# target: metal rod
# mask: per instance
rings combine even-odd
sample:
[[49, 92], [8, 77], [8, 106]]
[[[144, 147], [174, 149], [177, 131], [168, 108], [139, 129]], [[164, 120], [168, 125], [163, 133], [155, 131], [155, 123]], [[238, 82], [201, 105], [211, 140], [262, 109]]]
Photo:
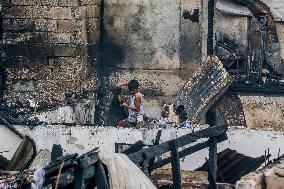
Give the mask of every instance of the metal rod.
[[20, 133], [20, 132], [15, 129], [13, 125], [11, 125], [0, 113], [0, 119], [4, 125], [5, 126], [14, 133], [22, 139], [25, 137]]
[[207, 45], [207, 56], [212, 55], [213, 55], [214, 48], [213, 45], [214, 26], [214, 0], [208, 0], [208, 28]]

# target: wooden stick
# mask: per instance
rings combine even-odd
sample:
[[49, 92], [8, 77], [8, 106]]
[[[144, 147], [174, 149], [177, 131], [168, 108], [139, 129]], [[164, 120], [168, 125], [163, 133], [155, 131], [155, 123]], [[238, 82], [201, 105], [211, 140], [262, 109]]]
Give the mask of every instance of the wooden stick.
[[56, 189], [58, 188], [58, 184], [60, 179], [62, 169], [64, 165], [64, 161], [63, 161], [60, 167], [57, 177], [55, 188]]

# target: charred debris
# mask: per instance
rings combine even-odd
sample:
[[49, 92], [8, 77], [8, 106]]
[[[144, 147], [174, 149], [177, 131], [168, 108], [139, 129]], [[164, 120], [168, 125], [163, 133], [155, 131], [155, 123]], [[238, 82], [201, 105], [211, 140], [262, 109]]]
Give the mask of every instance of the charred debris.
[[[208, 39], [207, 44], [208, 58], [194, 74], [192, 78], [186, 83], [174, 102], [177, 115], [180, 119], [189, 119], [195, 122], [205, 122], [211, 126], [160, 144], [159, 140], [152, 146], [146, 147], [140, 140], [122, 152], [146, 175], [151, 178], [157, 169], [171, 163], [171, 178], [173, 183], [158, 187], [180, 189], [183, 185], [179, 159], [206, 148], [209, 148], [209, 159], [206, 159], [206, 163], [195, 171], [206, 171], [209, 182], [204, 185], [210, 189], [223, 187], [217, 182], [234, 184], [243, 176], [259, 168], [270, 157], [269, 153], [256, 158], [249, 157], [229, 149], [217, 154], [217, 144], [227, 139], [226, 133], [228, 126], [214, 107], [214, 105], [226, 91], [263, 92], [283, 93], [284, 89], [282, 62], [280, 56], [280, 46], [272, 16], [267, 6], [258, 1], [238, 0], [238, 2], [248, 7], [252, 14], [251, 23], [248, 39], [248, 51], [244, 52], [236, 48], [234, 43], [226, 38], [216, 41], [216, 49], [213, 48], [213, 37], [214, 1], [208, 0]], [[78, 189], [89, 188], [108, 189], [113, 182], [109, 175], [110, 167], [103, 163], [99, 155], [99, 149], [96, 148], [82, 155], [74, 154], [64, 156], [55, 154], [51, 162], [40, 169], [34, 169], [30, 167], [37, 154], [35, 145], [32, 139], [19, 133], [10, 123], [14, 119], [0, 114], [1, 123], [23, 140], [10, 161], [0, 155], [0, 161], [1, 175], [0, 186], [14, 188], [28, 188], [48, 186], [52, 188], [74, 188]], [[0, 88], [5, 75], [0, 71]], [[282, 157], [268, 162], [270, 164], [280, 161]], [[159, 158], [166, 153], [171, 154], [163, 159]], [[201, 143], [199, 139], [206, 139]]]

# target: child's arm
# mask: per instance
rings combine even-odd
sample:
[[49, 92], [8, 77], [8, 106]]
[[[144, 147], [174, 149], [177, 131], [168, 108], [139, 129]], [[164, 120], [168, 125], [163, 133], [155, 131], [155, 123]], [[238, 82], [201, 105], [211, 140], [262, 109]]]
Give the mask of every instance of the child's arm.
[[141, 98], [138, 94], [136, 97], [135, 95], [134, 102], [134, 107], [129, 106], [127, 103], [123, 103], [122, 106], [123, 106], [134, 111], [139, 112], [141, 107]]
[[116, 84], [116, 88], [120, 88], [124, 86], [127, 86], [128, 85], [128, 81], [123, 81], [121, 82], [120, 82]]

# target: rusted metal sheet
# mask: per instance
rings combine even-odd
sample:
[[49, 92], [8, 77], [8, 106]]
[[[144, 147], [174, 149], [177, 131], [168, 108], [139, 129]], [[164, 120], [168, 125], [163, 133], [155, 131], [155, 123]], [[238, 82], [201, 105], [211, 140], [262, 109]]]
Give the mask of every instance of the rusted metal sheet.
[[244, 113], [241, 101], [237, 94], [235, 93], [226, 92], [221, 98], [220, 98], [216, 104], [215, 108], [216, 118], [216, 124], [226, 124], [230, 126], [246, 126], [245, 114]]
[[[228, 148], [217, 154], [219, 155], [218, 156], [217, 161], [218, 169], [217, 180], [218, 182], [229, 183], [233, 184], [243, 176], [251, 172], [256, 170], [259, 167], [265, 162], [265, 156], [261, 156], [256, 158], [254, 158], [241, 154], [234, 150]], [[197, 169], [199, 171], [206, 171], [207, 169], [207, 165], [206, 162], [203, 166]]]
[[220, 97], [228, 88], [231, 84], [232, 80], [228, 72], [224, 69], [222, 64], [217, 57], [209, 57], [206, 62], [202, 64], [201, 68], [198, 69], [194, 74], [194, 75], [185, 85], [178, 96], [174, 104], [176, 108], [177, 107], [183, 106], [186, 112], [188, 117], [194, 122], [200, 122], [208, 110]]

